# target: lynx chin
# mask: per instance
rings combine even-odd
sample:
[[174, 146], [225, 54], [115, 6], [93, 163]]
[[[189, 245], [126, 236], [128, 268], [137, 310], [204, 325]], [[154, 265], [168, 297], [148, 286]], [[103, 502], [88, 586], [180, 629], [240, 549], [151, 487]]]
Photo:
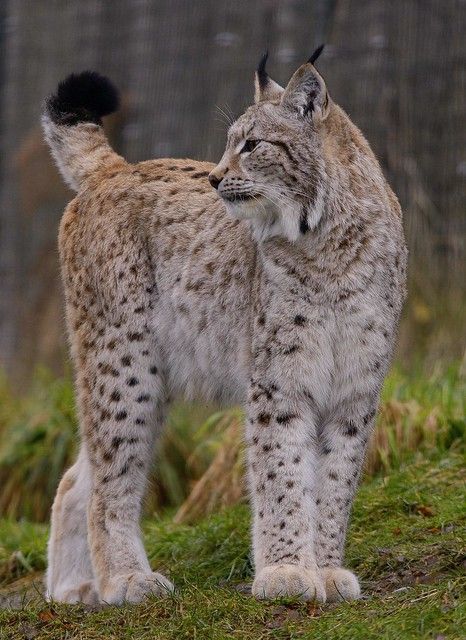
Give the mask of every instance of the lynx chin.
[[344, 548], [349, 515], [377, 410], [381, 387], [390, 363], [405, 291], [406, 250], [399, 204], [366, 140], [342, 109], [333, 102], [314, 64], [320, 49], [282, 87], [267, 76], [264, 56], [255, 75], [255, 101], [229, 129], [224, 153], [218, 165], [183, 159], [157, 159], [131, 165], [109, 147], [100, 118], [118, 108], [118, 94], [110, 82], [92, 71], [69, 76], [46, 102], [42, 128], [64, 181], [78, 193], [66, 209], [60, 226], [59, 246], [71, 351], [75, 368], [81, 439], [79, 457], [61, 480], [54, 503], [48, 553], [47, 596], [61, 602], [111, 603], [138, 602], [148, 595], [173, 591], [170, 581], [152, 570], [142, 544], [139, 521], [147, 475], [170, 402], [177, 397], [244, 406], [249, 485], [253, 515], [252, 538], [255, 574], [251, 592], [260, 599], [291, 595], [319, 602], [358, 598], [361, 590], [356, 576], [344, 566]]

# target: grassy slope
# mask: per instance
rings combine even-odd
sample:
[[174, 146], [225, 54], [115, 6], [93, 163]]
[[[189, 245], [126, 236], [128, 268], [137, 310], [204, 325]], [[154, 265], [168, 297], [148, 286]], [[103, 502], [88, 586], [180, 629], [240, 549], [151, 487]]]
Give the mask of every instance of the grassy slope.
[[[464, 566], [464, 464], [459, 453], [451, 452], [431, 461], [419, 458], [384, 477], [379, 476], [364, 483], [358, 495], [348, 545], [348, 563], [361, 577], [366, 598], [356, 603], [322, 607], [290, 601], [258, 603], [245, 593], [243, 583], [251, 580], [249, 553], [249, 514], [243, 505], [214, 516], [194, 527], [174, 525], [167, 520], [148, 521], [145, 528], [147, 549], [153, 566], [164, 569], [176, 583], [178, 590], [175, 596], [160, 600], [153, 599], [142, 605], [91, 611], [79, 606], [69, 607], [46, 604], [38, 595], [26, 596], [17, 609], [5, 608], [0, 612], [0, 638], [24, 639], [103, 638], [174, 639], [248, 639], [343, 638], [367, 640], [420, 638], [451, 639], [464, 637], [466, 622], [465, 599], [461, 600], [465, 585], [460, 573]], [[46, 527], [4, 522], [0, 526], [0, 574], [6, 582], [15, 574], [43, 568]]]

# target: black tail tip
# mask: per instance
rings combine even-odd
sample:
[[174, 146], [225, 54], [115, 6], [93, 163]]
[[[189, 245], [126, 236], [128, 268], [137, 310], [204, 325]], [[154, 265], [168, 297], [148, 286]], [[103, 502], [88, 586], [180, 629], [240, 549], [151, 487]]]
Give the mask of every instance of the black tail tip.
[[117, 110], [119, 106], [119, 92], [109, 79], [93, 71], [85, 71], [78, 74], [71, 74], [66, 79], [59, 83], [56, 93], [48, 98], [46, 105], [48, 115], [57, 124], [73, 125], [83, 122], [92, 122], [100, 125], [102, 116], [110, 114]]

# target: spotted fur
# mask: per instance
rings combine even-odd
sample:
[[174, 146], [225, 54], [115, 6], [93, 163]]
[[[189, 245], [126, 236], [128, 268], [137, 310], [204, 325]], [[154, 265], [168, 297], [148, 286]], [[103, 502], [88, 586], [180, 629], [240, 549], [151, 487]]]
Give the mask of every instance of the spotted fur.
[[259, 598], [290, 594], [320, 601], [359, 597], [359, 585], [354, 575], [342, 567], [347, 524], [367, 444], [374, 423], [381, 386], [391, 359], [405, 288], [406, 253], [399, 205], [364, 137], [328, 94], [324, 81], [310, 62], [298, 69], [284, 90], [264, 74], [256, 82], [256, 101], [230, 128], [225, 152], [219, 164], [171, 159], [129, 164], [110, 149], [100, 124], [91, 117], [79, 122], [47, 112], [43, 120], [46, 137], [65, 180], [78, 191], [61, 220], [59, 243], [71, 351], [75, 366], [81, 437], [80, 456], [61, 481], [53, 509], [47, 579], [49, 597], [66, 602], [137, 602], [150, 593], [162, 593], [173, 588], [166, 578], [151, 571], [138, 530], [141, 504], [153, 451], [171, 398], [180, 397], [245, 406], [249, 485], [253, 512], [254, 594]]

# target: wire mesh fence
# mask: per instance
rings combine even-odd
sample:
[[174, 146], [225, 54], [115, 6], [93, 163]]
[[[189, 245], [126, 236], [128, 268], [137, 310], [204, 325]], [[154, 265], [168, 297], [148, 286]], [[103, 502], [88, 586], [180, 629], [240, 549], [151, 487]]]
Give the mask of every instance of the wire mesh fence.
[[258, 2], [217, 0], [194, 2], [186, 0], [47, 0], [5, 0], [0, 6], [0, 151], [0, 364], [23, 380], [38, 361], [59, 369], [64, 361], [64, 327], [56, 248], [57, 223], [70, 193], [64, 188], [42, 142], [39, 122], [42, 100], [67, 73], [91, 68], [110, 76], [122, 91], [122, 109], [106, 123], [110, 137], [117, 150], [132, 161], [158, 156], [194, 157], [216, 161], [222, 152], [227, 124], [252, 100], [252, 72], [263, 50], [270, 49], [270, 74], [283, 83], [320, 41], [329, 43], [319, 64], [333, 98], [346, 109], [368, 138], [402, 203], [411, 255], [411, 297], [402, 332], [401, 353], [409, 353], [414, 343], [430, 344], [432, 353], [460, 354], [464, 319], [465, 179], [466, 175], [465, 136], [466, 3], [459, 0], [391, 0], [263, 0]]

